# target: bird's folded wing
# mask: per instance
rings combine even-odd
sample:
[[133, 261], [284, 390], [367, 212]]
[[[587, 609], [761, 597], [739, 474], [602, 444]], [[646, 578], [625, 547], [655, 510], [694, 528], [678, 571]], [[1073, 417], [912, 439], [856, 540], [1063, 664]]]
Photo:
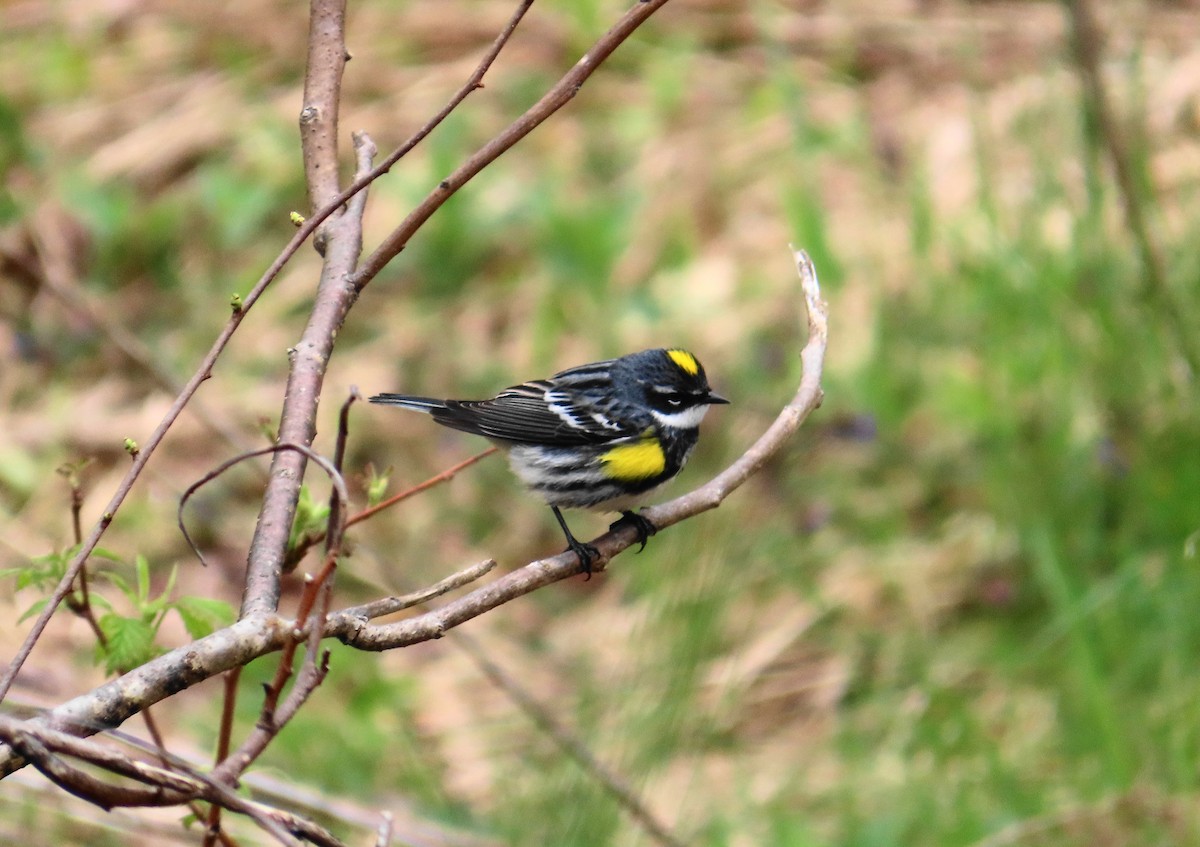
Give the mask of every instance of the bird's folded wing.
[[447, 401], [444, 408], [432, 410], [433, 418], [443, 425], [495, 439], [511, 442], [555, 446], [573, 446], [602, 443], [634, 435], [640, 431], [640, 427], [616, 420], [598, 405], [588, 399], [533, 383], [508, 389], [493, 399], [478, 401]]

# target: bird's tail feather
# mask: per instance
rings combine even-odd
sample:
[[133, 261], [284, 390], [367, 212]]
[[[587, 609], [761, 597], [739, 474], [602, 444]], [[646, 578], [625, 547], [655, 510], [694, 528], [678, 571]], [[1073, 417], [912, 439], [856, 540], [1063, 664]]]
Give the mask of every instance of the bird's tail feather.
[[405, 408], [429, 414], [437, 410], [446, 409], [445, 401], [433, 398], [409, 395], [386, 393], [374, 395], [368, 399], [370, 403], [399, 406]]

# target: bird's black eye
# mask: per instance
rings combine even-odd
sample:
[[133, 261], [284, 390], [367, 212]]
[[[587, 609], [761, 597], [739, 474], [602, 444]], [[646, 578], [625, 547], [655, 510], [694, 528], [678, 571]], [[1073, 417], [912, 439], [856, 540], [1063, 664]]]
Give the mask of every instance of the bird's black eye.
[[648, 399], [652, 407], [664, 412], [677, 410], [685, 405], [687, 398], [683, 393], [673, 390], [672, 389], [651, 389]]

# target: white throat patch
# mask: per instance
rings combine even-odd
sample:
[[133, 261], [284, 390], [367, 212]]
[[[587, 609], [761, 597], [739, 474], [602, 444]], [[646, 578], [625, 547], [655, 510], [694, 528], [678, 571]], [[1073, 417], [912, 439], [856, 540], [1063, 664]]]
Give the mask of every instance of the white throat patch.
[[693, 429], [698, 427], [709, 409], [709, 404], [703, 404], [672, 413], [666, 413], [651, 409], [652, 416], [662, 425], [666, 427], [681, 429]]

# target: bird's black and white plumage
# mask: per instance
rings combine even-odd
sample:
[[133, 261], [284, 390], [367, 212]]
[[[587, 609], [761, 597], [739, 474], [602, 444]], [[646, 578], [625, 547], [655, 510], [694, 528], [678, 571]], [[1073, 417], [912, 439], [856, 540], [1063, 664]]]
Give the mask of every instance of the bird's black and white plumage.
[[620, 511], [637, 526], [642, 540], [655, 529], [631, 510], [653, 490], [679, 473], [696, 443], [700, 424], [709, 406], [729, 402], [712, 391], [703, 368], [693, 354], [677, 348], [660, 348], [567, 369], [550, 377], [513, 386], [486, 400], [445, 400], [401, 394], [380, 394], [370, 398], [372, 403], [394, 405], [430, 414], [438, 424], [485, 437], [508, 452], [510, 466], [523, 483], [551, 506], [572, 548], [587, 568], [596, 554], [595, 548], [576, 542], [558, 509], [568, 507]]

